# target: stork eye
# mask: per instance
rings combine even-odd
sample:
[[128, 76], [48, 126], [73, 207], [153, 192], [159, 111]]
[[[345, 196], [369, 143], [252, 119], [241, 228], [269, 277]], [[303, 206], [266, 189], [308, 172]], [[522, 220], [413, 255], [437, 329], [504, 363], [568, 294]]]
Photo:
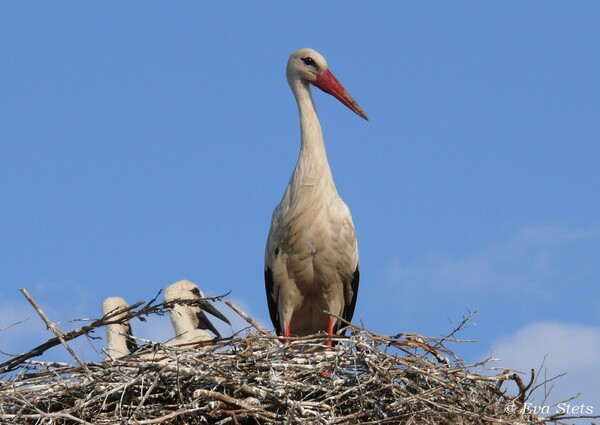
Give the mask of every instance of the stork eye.
[[201, 297], [200, 292], [198, 288], [193, 288], [191, 291], [192, 293], [198, 297]]
[[301, 58], [305, 65], [313, 67], [318, 70], [319, 69], [315, 61], [310, 57], [304, 57], [306, 58]]

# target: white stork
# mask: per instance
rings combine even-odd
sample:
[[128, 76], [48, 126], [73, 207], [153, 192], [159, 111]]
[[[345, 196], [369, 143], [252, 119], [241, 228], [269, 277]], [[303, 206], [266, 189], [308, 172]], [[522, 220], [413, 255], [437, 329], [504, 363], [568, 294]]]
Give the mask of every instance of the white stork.
[[[132, 332], [129, 320], [123, 320], [126, 314], [127, 313], [113, 315], [108, 321], [119, 321], [119, 323], [111, 323], [106, 326], [107, 340], [107, 346], [104, 350], [108, 359], [116, 359], [127, 355], [136, 350], [137, 346], [133, 338]], [[125, 310], [128, 306], [127, 302], [121, 297], [110, 297], [105, 299], [102, 305], [102, 312], [104, 316], [110, 313], [116, 313], [119, 311]]]
[[[229, 320], [210, 303], [205, 300], [205, 296], [198, 286], [188, 280], [181, 280], [167, 287], [164, 297], [166, 303], [172, 302], [173, 304], [169, 310], [171, 321], [175, 331], [176, 336], [170, 345], [177, 345], [210, 340], [215, 337], [208, 330], [218, 337], [221, 336], [217, 330], [204, 313], [204, 311], [229, 324]], [[176, 300], [191, 301], [195, 301], [199, 302], [194, 305], [183, 303], [177, 303]]]
[[313, 49], [303, 48], [291, 54], [286, 68], [287, 79], [298, 105], [301, 133], [301, 148], [296, 166], [280, 203], [274, 210], [265, 253], [265, 283], [270, 316], [277, 333], [287, 337], [292, 335], [303, 336], [325, 331], [330, 335], [337, 333], [340, 326], [339, 320], [323, 312], [328, 311], [350, 322], [354, 311], [359, 283], [359, 256], [356, 236], [350, 211], [337, 192], [328, 162], [320, 124], [310, 89], [311, 84], [332, 95], [364, 119], [368, 117], [330, 71], [324, 57]]

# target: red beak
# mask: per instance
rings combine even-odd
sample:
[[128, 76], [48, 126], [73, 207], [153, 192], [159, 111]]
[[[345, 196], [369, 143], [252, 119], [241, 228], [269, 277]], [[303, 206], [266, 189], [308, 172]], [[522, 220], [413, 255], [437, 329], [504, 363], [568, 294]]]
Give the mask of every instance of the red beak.
[[366, 114], [331, 72], [328, 69], [321, 72], [316, 75], [316, 79], [313, 83], [315, 86], [327, 93], [335, 97], [350, 109], [366, 120], [368, 120], [368, 116]]

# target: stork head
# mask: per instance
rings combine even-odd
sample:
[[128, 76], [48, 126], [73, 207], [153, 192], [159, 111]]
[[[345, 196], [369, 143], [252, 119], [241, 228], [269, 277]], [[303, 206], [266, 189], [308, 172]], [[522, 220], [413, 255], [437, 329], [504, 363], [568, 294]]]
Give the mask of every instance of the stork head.
[[188, 280], [181, 280], [167, 287], [164, 295], [165, 301], [171, 301], [179, 299], [188, 300], [192, 300], [200, 298], [204, 298], [204, 293], [200, 290], [198, 286], [192, 282]]
[[206, 300], [204, 295], [197, 285], [187, 280], [181, 280], [171, 285], [166, 289], [164, 297], [166, 302], [175, 302], [178, 300], [197, 300], [200, 305], [175, 304], [170, 310], [172, 322], [179, 332], [190, 325], [197, 329], [210, 329], [215, 335], [220, 336], [218, 331], [206, 316], [204, 312], [208, 313], [221, 320], [229, 324], [229, 320], [210, 303]]
[[310, 84], [314, 85], [323, 91], [333, 96], [357, 114], [368, 121], [368, 117], [357, 103], [348, 92], [330, 71], [326, 59], [318, 52], [309, 48], [302, 48], [292, 53], [288, 61], [286, 72], [287, 78], [291, 86], [294, 81], [299, 80], [306, 84]]
[[102, 304], [102, 311], [103, 315], [120, 310], [127, 308], [128, 306], [127, 302], [123, 298], [119, 297], [110, 297], [106, 298]]

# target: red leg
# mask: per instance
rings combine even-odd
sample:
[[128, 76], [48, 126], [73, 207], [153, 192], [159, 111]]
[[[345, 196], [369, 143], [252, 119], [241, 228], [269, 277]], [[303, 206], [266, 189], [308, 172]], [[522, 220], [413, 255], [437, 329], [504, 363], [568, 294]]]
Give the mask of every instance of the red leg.
[[[284, 326], [284, 336], [286, 339], [286, 345], [287, 343], [287, 338], [291, 336], [291, 328], [289, 323]], [[294, 377], [286, 377], [285, 380], [291, 382], [295, 381]]]
[[[333, 317], [329, 317], [327, 332], [329, 336], [333, 335], [334, 331], [335, 320]], [[327, 340], [327, 344], [330, 348], [332, 346], [332, 342], [331, 339], [329, 339]]]
[[[327, 328], [327, 332], [329, 336], [333, 335], [334, 331], [335, 320], [333, 317], [329, 317], [328, 325]], [[321, 371], [321, 376], [325, 378], [330, 378], [332, 377], [332, 373], [327, 371], [323, 371], [322, 373]], [[328, 347], [332, 347], [332, 341], [329, 337], [326, 343]]]
[[285, 337], [286, 345], [289, 340], [288, 338], [291, 336], [291, 327], [289, 323], [284, 325], [284, 334], [283, 336]]

